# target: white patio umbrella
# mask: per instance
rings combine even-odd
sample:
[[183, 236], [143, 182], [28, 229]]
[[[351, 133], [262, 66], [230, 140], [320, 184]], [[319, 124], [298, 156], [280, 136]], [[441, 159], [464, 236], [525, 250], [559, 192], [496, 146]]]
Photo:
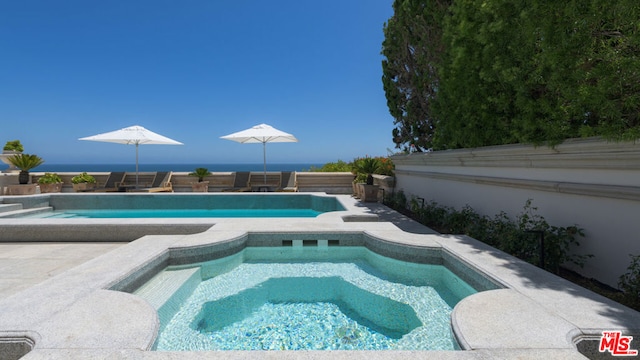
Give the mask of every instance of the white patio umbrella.
[[220, 138], [243, 143], [263, 143], [264, 180], [266, 184], [266, 142], [298, 142], [298, 139], [292, 135], [276, 129], [269, 125], [265, 124], [260, 124], [248, 129], [227, 135]]
[[132, 144], [136, 146], [136, 188], [138, 185], [138, 145], [143, 144], [180, 145], [184, 145], [179, 142], [150, 131], [139, 125], [135, 125], [114, 131], [87, 137], [80, 138], [79, 140], [84, 140], [116, 143], [121, 144]]

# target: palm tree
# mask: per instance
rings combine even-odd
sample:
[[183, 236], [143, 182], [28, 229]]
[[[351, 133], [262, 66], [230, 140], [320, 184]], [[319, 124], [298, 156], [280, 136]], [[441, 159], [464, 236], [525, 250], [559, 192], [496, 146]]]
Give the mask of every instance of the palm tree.
[[211, 175], [211, 173], [208, 169], [199, 167], [201, 168], [196, 168], [194, 172], [187, 174], [190, 176], [198, 177], [198, 182], [202, 182], [206, 176]]
[[377, 158], [365, 157], [357, 160], [354, 164], [354, 168], [357, 173], [365, 174], [367, 175], [366, 180], [366, 185], [373, 185], [373, 178], [372, 174], [376, 173], [380, 170], [381, 164]]
[[13, 165], [21, 170], [19, 174], [19, 184], [28, 184], [29, 180], [29, 170], [38, 166], [45, 162], [43, 159], [36, 155], [28, 154], [17, 154], [8, 158], [9, 162]]

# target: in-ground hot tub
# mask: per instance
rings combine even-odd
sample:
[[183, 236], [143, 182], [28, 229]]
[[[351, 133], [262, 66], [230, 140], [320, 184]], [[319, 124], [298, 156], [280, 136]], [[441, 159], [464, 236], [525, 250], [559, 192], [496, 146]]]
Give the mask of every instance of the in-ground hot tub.
[[[437, 250], [424, 249], [418, 253], [406, 253], [406, 258], [416, 262], [403, 261], [381, 255], [363, 246], [340, 246], [341, 242], [367, 244], [384, 253], [384, 247], [377, 246], [365, 235], [347, 238], [340, 234], [316, 234], [321, 240], [308, 240], [270, 239], [271, 243], [284, 246], [256, 247], [248, 246], [231, 255], [220, 258], [215, 251], [202, 249], [202, 254], [190, 254], [201, 259], [204, 254], [217, 259], [166, 267], [133, 292], [144, 298], [158, 310], [160, 329], [154, 348], [160, 351], [261, 350], [459, 350], [451, 330], [450, 318], [453, 307], [462, 299], [478, 291], [499, 288], [496, 284], [449, 255]], [[253, 240], [264, 244], [260, 234], [252, 234]], [[402, 249], [395, 249], [395, 257], [401, 257]]]

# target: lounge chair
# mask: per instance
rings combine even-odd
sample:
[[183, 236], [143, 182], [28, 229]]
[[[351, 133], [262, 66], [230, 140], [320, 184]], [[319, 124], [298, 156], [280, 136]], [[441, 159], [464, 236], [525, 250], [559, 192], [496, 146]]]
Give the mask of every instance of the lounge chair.
[[234, 183], [232, 188], [224, 189], [221, 190], [224, 192], [237, 192], [250, 191], [251, 189], [248, 185], [250, 173], [248, 172], [236, 172], [235, 175]]
[[116, 184], [120, 192], [121, 191], [130, 191], [136, 189], [146, 188], [150, 188], [156, 177], [157, 172], [149, 172], [143, 173], [127, 172], [121, 182], [117, 183]]
[[281, 187], [281, 180], [282, 176], [281, 172], [267, 172], [266, 174], [263, 172], [251, 172], [249, 177], [249, 181], [246, 186], [252, 190], [250, 191], [275, 191]]
[[170, 181], [171, 180], [172, 172], [157, 172], [153, 181], [149, 187], [137, 188], [129, 190], [131, 192], [173, 192], [172, 185]]
[[282, 172], [281, 187], [276, 191], [285, 192], [296, 192], [298, 191], [296, 177], [296, 173], [294, 172]]
[[87, 190], [86, 192], [115, 192], [119, 191], [118, 184], [122, 182], [125, 176], [125, 172], [111, 172], [106, 181], [103, 187], [96, 188]]

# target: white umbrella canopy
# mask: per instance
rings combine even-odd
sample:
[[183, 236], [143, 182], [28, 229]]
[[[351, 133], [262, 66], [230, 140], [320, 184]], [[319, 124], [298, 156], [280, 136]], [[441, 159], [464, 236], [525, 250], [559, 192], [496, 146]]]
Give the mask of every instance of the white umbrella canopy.
[[288, 133], [281, 131], [266, 124], [260, 124], [248, 129], [227, 135], [220, 137], [223, 139], [234, 141], [241, 143], [263, 143], [264, 180], [266, 183], [266, 142], [298, 142], [298, 139], [294, 136]]
[[182, 143], [158, 134], [138, 125], [128, 127], [114, 131], [87, 137], [80, 138], [79, 140], [83, 140], [115, 143], [128, 145], [131, 144], [136, 146], [136, 188], [138, 185], [138, 145], [143, 144], [178, 145], [183, 145]]

